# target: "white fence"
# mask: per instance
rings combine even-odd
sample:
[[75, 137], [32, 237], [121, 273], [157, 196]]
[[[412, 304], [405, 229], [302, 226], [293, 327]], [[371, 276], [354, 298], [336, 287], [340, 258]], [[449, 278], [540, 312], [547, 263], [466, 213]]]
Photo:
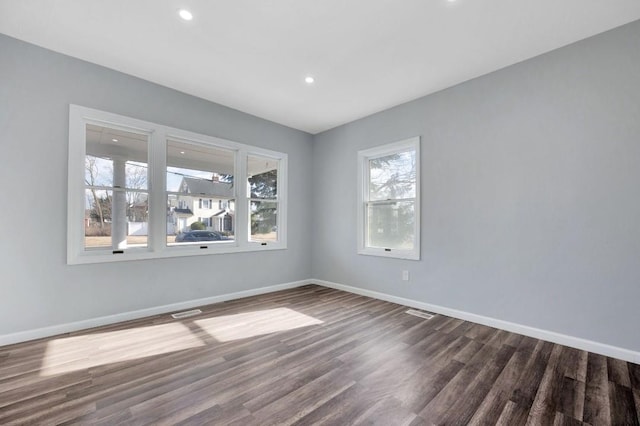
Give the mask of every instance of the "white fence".
[[144, 236], [148, 235], [148, 222], [128, 222], [128, 235], [143, 236]]
[[[148, 222], [128, 222], [128, 235], [133, 236], [148, 236]], [[176, 235], [176, 229], [175, 225], [171, 223], [167, 223], [167, 235]]]

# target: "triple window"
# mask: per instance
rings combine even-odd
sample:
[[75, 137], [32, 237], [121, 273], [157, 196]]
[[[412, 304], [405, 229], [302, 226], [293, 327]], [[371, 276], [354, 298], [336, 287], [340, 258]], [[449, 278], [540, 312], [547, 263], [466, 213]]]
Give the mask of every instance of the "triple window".
[[362, 254], [418, 260], [420, 256], [420, 216], [419, 137], [410, 139], [358, 152], [359, 182], [358, 192], [359, 198], [358, 231], [358, 253]]
[[269, 249], [286, 248], [286, 185], [287, 155], [276, 152], [73, 105], [70, 109], [68, 244], [68, 263], [83, 263]]

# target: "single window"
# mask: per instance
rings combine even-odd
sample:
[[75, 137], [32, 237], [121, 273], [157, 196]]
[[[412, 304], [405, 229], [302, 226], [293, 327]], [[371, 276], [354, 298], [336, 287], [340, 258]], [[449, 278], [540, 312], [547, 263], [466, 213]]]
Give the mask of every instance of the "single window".
[[67, 259], [70, 264], [238, 252], [286, 248], [286, 181], [287, 155], [247, 145], [92, 109], [71, 105], [69, 123], [68, 230]]
[[[216, 146], [202, 144], [194, 141], [168, 139], [167, 144], [167, 162], [166, 175], [168, 224], [166, 241], [169, 246], [188, 244], [194, 240], [181, 238], [180, 234], [189, 230], [198, 230], [209, 229], [225, 233], [225, 239], [207, 239], [198, 241], [222, 241], [227, 244], [235, 239], [235, 234], [232, 226], [225, 230], [219, 226], [219, 221], [215, 220], [220, 213], [213, 210], [213, 198], [220, 199], [219, 206], [223, 199], [235, 199], [234, 177], [235, 173], [236, 151]], [[193, 209], [179, 207], [192, 205]], [[177, 221], [178, 217], [186, 220]], [[228, 212], [233, 216], [236, 212]], [[174, 222], [178, 226], [170, 226]]]
[[85, 124], [86, 141], [84, 164], [85, 208], [84, 249], [110, 248], [114, 250], [122, 250], [134, 247], [143, 248], [147, 246], [148, 199], [148, 135], [124, 130], [120, 128], [89, 124]]
[[362, 254], [418, 260], [420, 255], [419, 203], [419, 137], [358, 152], [359, 179], [358, 252]]
[[278, 227], [279, 223], [278, 216], [279, 205], [278, 192], [278, 180], [279, 160], [261, 156], [249, 155], [247, 162], [248, 179], [247, 180], [247, 189], [249, 201], [249, 213], [250, 241], [264, 243], [274, 242], [278, 241]]

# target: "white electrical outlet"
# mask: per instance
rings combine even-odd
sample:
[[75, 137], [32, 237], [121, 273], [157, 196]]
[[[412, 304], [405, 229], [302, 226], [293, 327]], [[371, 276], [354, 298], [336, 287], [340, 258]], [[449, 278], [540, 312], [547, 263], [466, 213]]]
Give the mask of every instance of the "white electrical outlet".
[[405, 281], [409, 281], [409, 271], [407, 270], [403, 270], [402, 273], [402, 280]]

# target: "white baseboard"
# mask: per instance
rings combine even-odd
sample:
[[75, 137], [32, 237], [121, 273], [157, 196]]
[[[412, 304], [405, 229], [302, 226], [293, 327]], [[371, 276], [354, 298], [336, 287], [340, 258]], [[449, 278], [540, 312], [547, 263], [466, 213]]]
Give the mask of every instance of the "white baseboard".
[[312, 283], [311, 279], [292, 282], [264, 287], [222, 295], [198, 299], [133, 311], [78, 321], [4, 335], [0, 335], [0, 346], [18, 343], [41, 338], [48, 337], [91, 328], [161, 314], [178, 311], [221, 302], [294, 288]]
[[555, 343], [635, 363], [640, 365], [640, 352], [630, 350], [584, 339], [510, 322], [440, 306], [399, 297], [387, 294], [360, 288], [317, 279], [308, 281], [311, 283], [394, 303], [428, 311], [480, 324]]
[[232, 300], [294, 288], [310, 284], [315, 284], [352, 293], [453, 317], [555, 343], [635, 363], [640, 365], [640, 352], [580, 338], [484, 316], [436, 305], [342, 284], [316, 279], [308, 279], [205, 298], [198, 299], [133, 311], [62, 324], [4, 335], [0, 335], [0, 346], [23, 342], [125, 321], [192, 308]]

